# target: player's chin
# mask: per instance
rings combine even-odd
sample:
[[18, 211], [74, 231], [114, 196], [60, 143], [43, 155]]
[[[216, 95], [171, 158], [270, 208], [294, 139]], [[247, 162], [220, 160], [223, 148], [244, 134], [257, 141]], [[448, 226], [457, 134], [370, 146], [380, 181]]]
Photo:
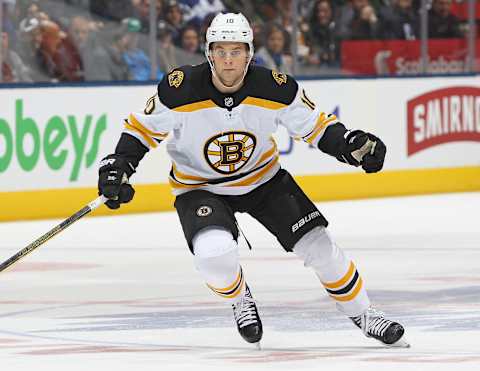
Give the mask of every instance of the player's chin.
[[237, 79], [228, 78], [224, 78], [222, 81], [222, 82], [225, 86], [230, 87], [234, 86], [238, 81]]
[[238, 74], [238, 72], [234, 72], [236, 73], [232, 73], [224, 74], [224, 81], [232, 84], [232, 85], [239, 81], [241, 79], [241, 75]]

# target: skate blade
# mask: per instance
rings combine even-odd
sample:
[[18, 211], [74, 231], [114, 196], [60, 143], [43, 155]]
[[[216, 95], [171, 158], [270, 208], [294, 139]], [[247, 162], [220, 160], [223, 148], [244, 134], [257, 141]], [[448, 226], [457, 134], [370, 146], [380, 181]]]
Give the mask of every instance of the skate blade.
[[405, 340], [402, 338], [396, 342], [392, 344], [386, 344], [387, 347], [392, 348], [410, 348], [410, 344]]
[[259, 342], [255, 343], [254, 343], [256, 350], [262, 350], [261, 345], [261, 343]]

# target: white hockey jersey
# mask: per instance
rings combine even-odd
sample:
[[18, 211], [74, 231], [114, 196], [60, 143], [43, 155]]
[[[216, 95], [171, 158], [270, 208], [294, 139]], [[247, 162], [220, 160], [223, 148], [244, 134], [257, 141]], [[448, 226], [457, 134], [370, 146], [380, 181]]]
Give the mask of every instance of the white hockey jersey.
[[158, 92], [148, 100], [144, 111], [130, 114], [125, 123], [125, 132], [137, 138], [148, 148], [156, 147], [160, 141], [167, 139], [167, 150], [173, 162], [169, 180], [175, 195], [194, 189], [204, 189], [218, 194], [231, 195], [245, 194], [271, 179], [280, 168], [278, 150], [272, 135], [280, 125], [285, 126], [291, 136], [305, 141], [316, 146], [327, 126], [338, 122], [335, 115], [322, 112], [308, 98], [292, 77], [260, 67], [250, 67], [242, 88], [234, 94], [222, 94], [213, 86], [209, 65], [205, 63], [197, 66], [185, 66], [172, 71], [158, 84]]

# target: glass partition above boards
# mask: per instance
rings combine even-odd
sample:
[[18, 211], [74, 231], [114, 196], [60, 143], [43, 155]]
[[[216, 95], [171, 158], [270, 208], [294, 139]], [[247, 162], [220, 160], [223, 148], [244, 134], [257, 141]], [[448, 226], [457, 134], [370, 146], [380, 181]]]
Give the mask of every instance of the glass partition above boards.
[[0, 84], [27, 83], [68, 83], [126, 81], [155, 81], [179, 65], [205, 63], [205, 32], [214, 16], [220, 12], [241, 12], [247, 17], [254, 35], [254, 56], [252, 63], [300, 77], [373, 76], [394, 76], [467, 73], [478, 73], [480, 69], [480, 40], [478, 30], [480, 19], [480, 1], [470, 0], [222, 0], [0, 0]]

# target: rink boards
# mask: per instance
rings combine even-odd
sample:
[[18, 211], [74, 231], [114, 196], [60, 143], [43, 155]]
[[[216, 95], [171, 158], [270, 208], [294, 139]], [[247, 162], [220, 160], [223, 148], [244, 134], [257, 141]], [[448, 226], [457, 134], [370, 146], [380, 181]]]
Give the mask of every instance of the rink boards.
[[[383, 173], [365, 175], [362, 171], [340, 163], [306, 144], [290, 139], [283, 128], [279, 129], [276, 138], [281, 154], [281, 165], [289, 170], [313, 199], [318, 201], [443, 192], [471, 191], [480, 189], [480, 76], [457, 77], [319, 80], [300, 81], [308, 97], [326, 112], [335, 112], [347, 127], [362, 129], [376, 134], [386, 143], [388, 150]], [[0, 200], [2, 207], [0, 220], [58, 217], [68, 215], [96, 197], [97, 168], [99, 160], [114, 149], [129, 110], [143, 110], [147, 98], [155, 93], [156, 86], [118, 86], [101, 86], [24, 88], [0, 88]], [[137, 191], [134, 201], [121, 209], [121, 213], [172, 209], [173, 198], [166, 180], [171, 166], [164, 145], [150, 152], [143, 161], [132, 179]], [[106, 208], [101, 208], [97, 214], [111, 214]]]

